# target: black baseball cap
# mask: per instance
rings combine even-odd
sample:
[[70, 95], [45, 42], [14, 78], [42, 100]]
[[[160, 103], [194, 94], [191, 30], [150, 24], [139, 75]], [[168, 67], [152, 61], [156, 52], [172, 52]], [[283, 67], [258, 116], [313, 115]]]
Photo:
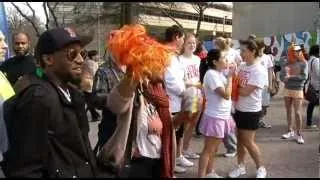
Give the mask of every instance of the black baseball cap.
[[80, 36], [72, 29], [68, 27], [62, 27], [60, 28], [53, 29], [43, 32], [40, 37], [37, 44], [35, 50], [35, 55], [37, 59], [41, 59], [39, 58], [44, 54], [51, 54], [58, 51], [66, 46], [74, 43], [78, 43], [82, 46], [84, 46], [88, 44], [92, 41], [92, 37], [86, 36]]

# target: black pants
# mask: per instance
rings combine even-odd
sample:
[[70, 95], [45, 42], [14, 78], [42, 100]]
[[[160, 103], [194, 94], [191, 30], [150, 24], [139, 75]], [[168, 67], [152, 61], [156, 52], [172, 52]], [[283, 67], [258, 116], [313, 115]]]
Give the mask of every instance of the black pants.
[[316, 105], [317, 107], [317, 105], [311, 102], [310, 101], [307, 107], [307, 126], [311, 126], [312, 124], [312, 120], [313, 112]]
[[93, 94], [92, 93], [84, 92], [86, 100], [87, 106], [86, 112], [89, 111], [90, 111], [91, 115], [93, 121], [96, 121], [99, 117], [100, 116], [98, 112], [97, 113], [95, 106], [89, 101], [89, 97]]
[[133, 158], [131, 161], [131, 167], [129, 171], [129, 178], [160, 178], [161, 176], [161, 161], [158, 159], [153, 159], [145, 157], [142, 157], [138, 158]]
[[104, 109], [102, 112], [102, 118], [101, 122], [98, 126], [98, 141], [94, 149], [94, 153], [96, 154], [113, 134], [117, 126], [117, 116], [107, 109]]
[[200, 114], [199, 119], [196, 125], [195, 131], [197, 135], [201, 135], [201, 134], [199, 130], [200, 122], [201, 121], [203, 114], [203, 110]]

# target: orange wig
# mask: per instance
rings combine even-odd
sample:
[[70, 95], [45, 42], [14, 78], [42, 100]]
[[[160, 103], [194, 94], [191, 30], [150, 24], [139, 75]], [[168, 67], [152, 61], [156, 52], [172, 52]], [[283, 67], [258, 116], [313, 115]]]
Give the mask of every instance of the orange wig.
[[168, 46], [161, 44], [147, 35], [146, 29], [141, 25], [124, 25], [120, 30], [114, 31], [112, 33], [108, 38], [107, 42], [111, 53], [119, 64], [124, 65], [131, 68], [133, 72], [133, 77], [137, 80], [142, 78], [146, 75], [143, 73], [151, 74], [155, 73], [160, 74], [164, 73], [165, 69], [169, 64], [169, 56], [172, 51]]
[[288, 48], [287, 57], [288, 63], [291, 64], [295, 63], [297, 60], [306, 61], [306, 60], [302, 52], [299, 52], [298, 57], [298, 59], [295, 56], [295, 52], [294, 48], [295, 44], [291, 44]]

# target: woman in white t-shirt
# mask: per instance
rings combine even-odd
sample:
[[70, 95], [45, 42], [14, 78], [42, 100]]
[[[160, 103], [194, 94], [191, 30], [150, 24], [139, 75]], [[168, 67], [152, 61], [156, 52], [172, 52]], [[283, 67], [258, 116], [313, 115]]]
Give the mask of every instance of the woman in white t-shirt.
[[191, 159], [195, 159], [199, 158], [199, 155], [188, 150], [190, 141], [193, 134], [193, 130], [196, 125], [199, 118], [201, 107], [202, 102], [202, 98], [200, 78], [199, 70], [200, 62], [200, 58], [194, 54], [196, 47], [196, 39], [194, 34], [188, 33], [185, 37], [182, 55], [181, 54], [178, 58], [184, 70], [184, 81], [186, 89], [183, 94], [182, 103], [182, 108], [181, 106], [182, 111], [190, 113], [185, 121], [182, 128], [180, 129], [183, 133], [183, 155], [177, 158], [177, 164], [190, 164], [192, 163], [183, 163], [187, 161], [183, 157]]
[[262, 104], [262, 91], [265, 85], [266, 72], [260, 62], [258, 56], [259, 55], [257, 43], [252, 40], [248, 40], [244, 41], [241, 41], [241, 55], [245, 63], [240, 65], [239, 70], [237, 75], [239, 80], [238, 91], [239, 96], [236, 105], [236, 111], [234, 117], [236, 123], [237, 129], [238, 146], [237, 150], [238, 164], [237, 168], [229, 173], [229, 177], [235, 178], [247, 173], [244, 164], [245, 157], [247, 149], [255, 163], [257, 168], [257, 178], [266, 178], [267, 172], [261, 161], [261, 153], [258, 146], [255, 142], [255, 137], [256, 131], [259, 127], [259, 120], [261, 116]]
[[198, 177], [219, 178], [213, 167], [215, 155], [223, 138], [232, 132], [234, 133], [235, 124], [231, 116], [231, 98], [232, 76], [234, 71], [230, 71], [226, 78], [223, 73], [223, 69], [227, 67], [226, 57], [224, 53], [217, 49], [214, 49], [209, 51], [207, 58], [207, 65], [209, 70], [206, 73], [204, 79], [203, 86], [206, 99], [206, 104], [203, 117], [200, 123], [199, 131], [205, 136], [204, 147], [200, 157], [199, 164]]

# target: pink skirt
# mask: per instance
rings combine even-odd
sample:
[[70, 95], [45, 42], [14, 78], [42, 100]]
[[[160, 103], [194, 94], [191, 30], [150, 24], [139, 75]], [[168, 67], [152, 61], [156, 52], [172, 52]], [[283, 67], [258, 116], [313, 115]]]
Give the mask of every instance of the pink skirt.
[[235, 133], [235, 123], [231, 116], [230, 115], [230, 119], [222, 119], [209, 116], [205, 114], [203, 114], [203, 118], [201, 120], [199, 128], [199, 131], [205, 136], [211, 137], [222, 138], [222, 139], [230, 134]]

